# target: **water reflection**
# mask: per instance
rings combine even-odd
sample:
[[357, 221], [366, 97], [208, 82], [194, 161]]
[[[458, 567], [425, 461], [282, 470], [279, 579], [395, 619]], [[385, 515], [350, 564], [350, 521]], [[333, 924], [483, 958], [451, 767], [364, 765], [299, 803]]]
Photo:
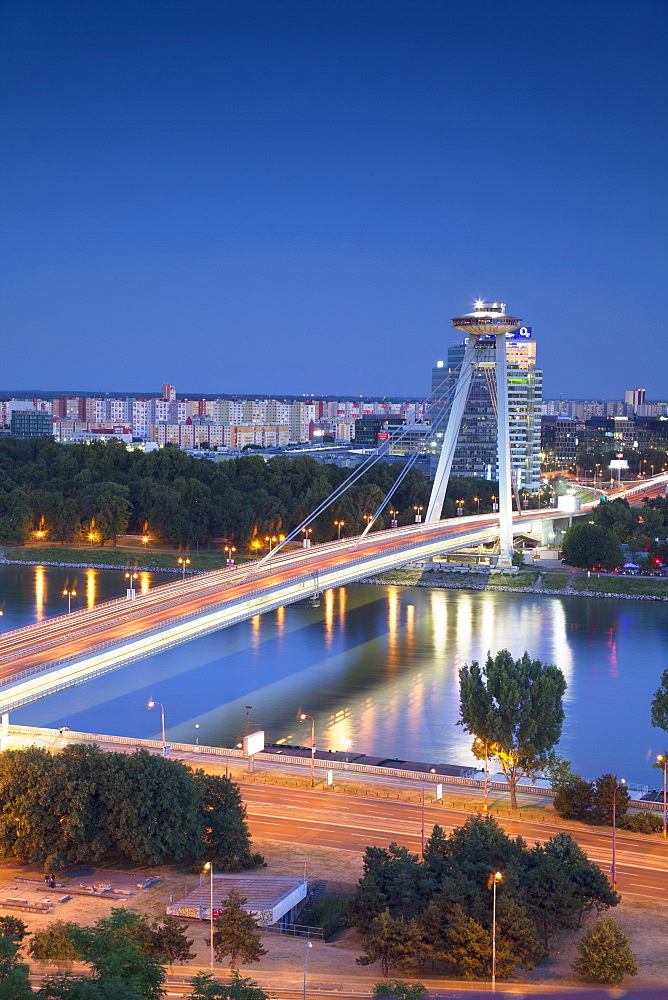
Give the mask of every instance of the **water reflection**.
[[[138, 736], [157, 735], [155, 717], [144, 708], [149, 694], [165, 704], [169, 738], [190, 740], [197, 722], [200, 743], [235, 744], [243, 736], [246, 704], [253, 704], [253, 727], [265, 729], [268, 739], [306, 740], [309, 734], [295, 720], [298, 705], [315, 716], [320, 745], [409, 759], [469, 762], [471, 740], [458, 725], [458, 671], [462, 664], [507, 647], [517, 657], [527, 649], [532, 656], [559, 665], [567, 677], [566, 718], [560, 750], [583, 773], [594, 776], [607, 770], [656, 784], [656, 776], [645, 761], [661, 750], [660, 732], [649, 727], [649, 705], [666, 661], [668, 642], [668, 605], [654, 603], [359, 585], [324, 594], [320, 609], [305, 605], [288, 607], [177, 647], [35, 704], [11, 715], [18, 724], [68, 725], [84, 731], [109, 731]], [[4, 630], [63, 611], [62, 589], [73, 582], [73, 572], [52, 567], [0, 567]], [[119, 573], [94, 571], [78, 572], [86, 605], [118, 596], [123, 590]], [[141, 592], [158, 581], [155, 575], [141, 574]]]

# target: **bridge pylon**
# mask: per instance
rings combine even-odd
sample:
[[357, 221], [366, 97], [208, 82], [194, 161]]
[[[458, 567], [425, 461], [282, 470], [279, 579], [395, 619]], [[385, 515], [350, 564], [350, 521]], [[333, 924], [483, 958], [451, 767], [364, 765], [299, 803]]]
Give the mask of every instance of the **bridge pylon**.
[[505, 303], [477, 300], [473, 312], [452, 319], [453, 327], [467, 334], [466, 349], [454, 393], [426, 517], [427, 524], [440, 520], [455, 451], [475, 365], [476, 350], [481, 341], [495, 345], [497, 403], [497, 435], [499, 482], [499, 567], [512, 565], [513, 545], [512, 514], [512, 491], [506, 341], [506, 334], [521, 327], [521, 320], [505, 313]]

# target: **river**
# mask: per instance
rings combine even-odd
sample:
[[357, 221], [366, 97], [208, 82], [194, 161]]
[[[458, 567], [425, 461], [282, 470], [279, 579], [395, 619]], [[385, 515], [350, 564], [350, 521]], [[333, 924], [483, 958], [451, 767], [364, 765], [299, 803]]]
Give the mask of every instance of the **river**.
[[[73, 730], [159, 738], [160, 710], [146, 708], [151, 697], [165, 706], [168, 739], [234, 746], [248, 730], [264, 729], [268, 742], [280, 739], [305, 744], [310, 738], [310, 723], [297, 722], [298, 708], [315, 717], [318, 747], [435, 762], [470, 763], [470, 739], [458, 725], [458, 667], [504, 647], [558, 665], [566, 675], [565, 722], [559, 751], [589, 778], [610, 770], [627, 779], [657, 786], [661, 775], [649, 765], [668, 740], [649, 724], [650, 701], [668, 662], [668, 603], [491, 592], [445, 590], [360, 584], [325, 593], [320, 607], [291, 606], [195, 640], [40, 701], [11, 714], [14, 723], [55, 727], [67, 725]], [[73, 607], [89, 606], [123, 593], [125, 581], [121, 572], [1, 565], [2, 631], [67, 611], [63, 589], [76, 589]], [[140, 587], [148, 588], [168, 579], [162, 574], [140, 574]]]

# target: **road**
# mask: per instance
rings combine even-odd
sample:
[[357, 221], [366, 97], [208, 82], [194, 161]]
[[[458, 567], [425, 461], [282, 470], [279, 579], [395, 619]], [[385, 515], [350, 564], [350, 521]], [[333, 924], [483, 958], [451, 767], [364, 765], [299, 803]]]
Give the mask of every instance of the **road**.
[[[395, 840], [419, 854], [421, 842], [421, 805], [376, 797], [340, 795], [334, 793], [247, 784], [240, 781], [251, 833], [254, 838], [341, 849], [362, 854], [368, 845], [387, 846]], [[617, 870], [619, 891], [664, 899], [668, 890], [668, 844], [647, 837], [635, 836], [617, 831]], [[500, 824], [511, 836], [523, 836], [529, 843], [546, 841], [560, 831], [570, 832], [591, 858], [608, 874], [611, 862], [611, 832], [569, 827], [554, 824], [497, 817]], [[470, 814], [441, 805], [427, 805], [425, 809], [425, 828], [428, 833], [436, 822], [448, 832], [461, 825]], [[372, 794], [384, 795], [383, 790], [374, 789]]]

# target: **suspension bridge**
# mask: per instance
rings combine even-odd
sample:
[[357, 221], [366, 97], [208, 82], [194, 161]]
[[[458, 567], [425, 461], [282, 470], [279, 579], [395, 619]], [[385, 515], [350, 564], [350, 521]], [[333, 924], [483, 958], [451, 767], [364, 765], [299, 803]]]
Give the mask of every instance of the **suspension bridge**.
[[[417, 456], [409, 460], [361, 536], [295, 549], [288, 547], [383, 455], [377, 452], [349, 474], [347, 479], [270, 553], [255, 563], [197, 575], [155, 587], [131, 601], [120, 598], [3, 634], [0, 646], [0, 711], [6, 718], [9, 712], [41, 698], [189, 640], [283, 606], [310, 598], [316, 592], [347, 585], [390, 569], [467, 547], [495, 543], [500, 567], [510, 566], [515, 533], [531, 537], [544, 544], [557, 523], [564, 524], [573, 515], [554, 509], [516, 513], [512, 510], [507, 387], [504, 334], [522, 322], [506, 315], [502, 304], [477, 303], [475, 313], [454, 319], [455, 328], [467, 330], [469, 342], [457, 380], [448, 379], [449, 407], [433, 423], [448, 419], [426, 519], [407, 526], [372, 530]], [[499, 513], [441, 520], [442, 508], [469, 385], [475, 365], [474, 346], [480, 336], [496, 338], [499, 471]], [[668, 481], [666, 475], [619, 493], [632, 498]], [[405, 426], [395, 432], [398, 440], [411, 429]], [[583, 507], [582, 514], [599, 502], [597, 498]]]

